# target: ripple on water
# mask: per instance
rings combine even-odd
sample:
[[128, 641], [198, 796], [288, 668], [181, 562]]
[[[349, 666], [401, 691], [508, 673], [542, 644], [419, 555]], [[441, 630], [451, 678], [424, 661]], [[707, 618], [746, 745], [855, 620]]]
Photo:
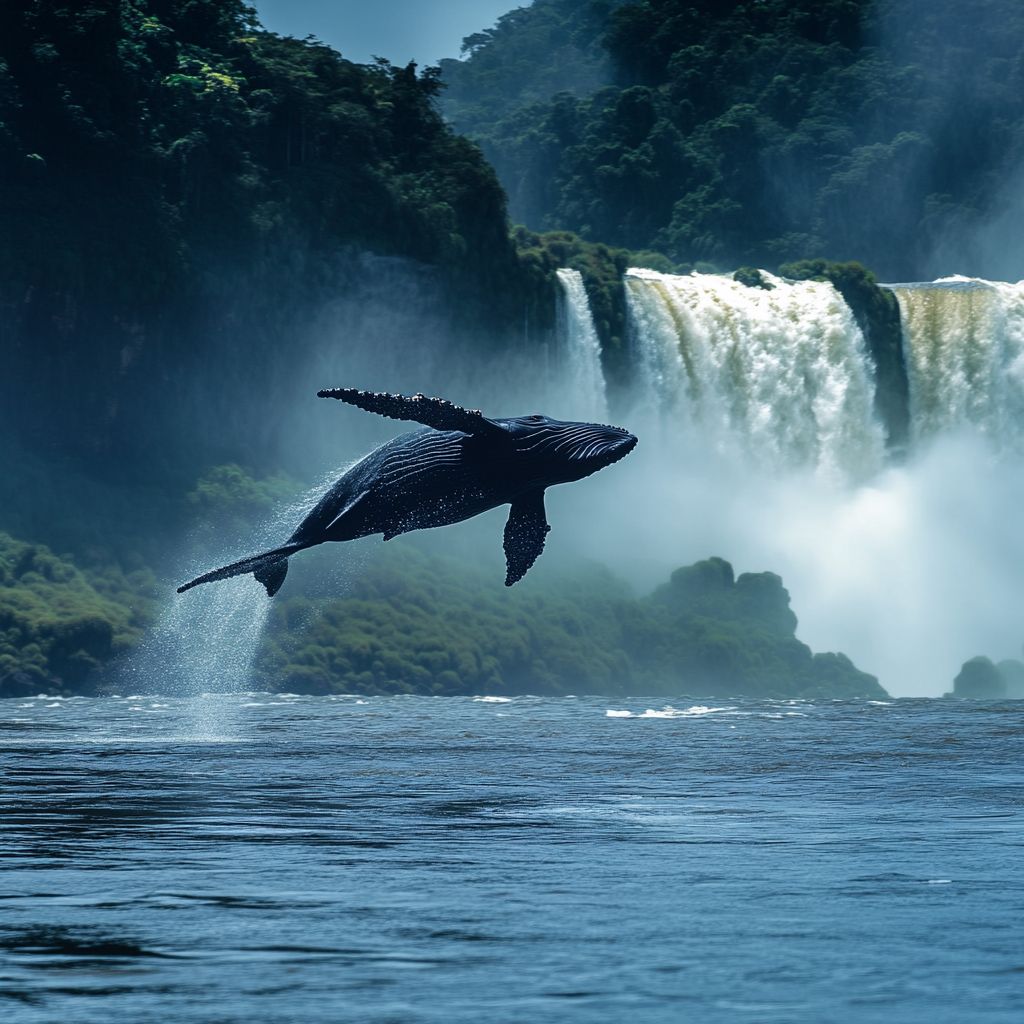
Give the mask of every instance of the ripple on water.
[[[879, 709], [860, 702], [629, 700], [614, 708], [601, 698], [485, 700], [335, 695], [332, 699], [246, 692], [189, 699], [151, 695], [59, 702], [44, 697], [17, 702], [2, 731], [4, 784], [0, 791], [0, 843], [6, 855], [0, 886], [0, 1002], [16, 1022], [173, 1020], [177, 1024], [359, 1020], [475, 1024], [481, 1019], [589, 1024], [632, 1017], [651, 1024], [689, 1019], [725, 1024], [743, 1016], [773, 1024], [898, 1020], [902, 1024], [1019, 1020], [1023, 890], [1018, 861], [1024, 829], [1024, 708], [1013, 703], [898, 701]], [[211, 701], [233, 721], [232, 736], [198, 739], [189, 732], [197, 699]], [[616, 718], [677, 721], [636, 728]]]

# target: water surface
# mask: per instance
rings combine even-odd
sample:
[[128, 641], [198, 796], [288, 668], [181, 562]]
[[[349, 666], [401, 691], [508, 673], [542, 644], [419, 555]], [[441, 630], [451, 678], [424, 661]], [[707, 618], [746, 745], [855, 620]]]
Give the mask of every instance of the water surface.
[[622, 1022], [1020, 1021], [1024, 1010], [1024, 703], [916, 701], [658, 703], [601, 699], [329, 698], [236, 694], [186, 700], [149, 697], [9, 700], [0, 704], [0, 848], [0, 1013], [5, 1021], [327, 1022]]

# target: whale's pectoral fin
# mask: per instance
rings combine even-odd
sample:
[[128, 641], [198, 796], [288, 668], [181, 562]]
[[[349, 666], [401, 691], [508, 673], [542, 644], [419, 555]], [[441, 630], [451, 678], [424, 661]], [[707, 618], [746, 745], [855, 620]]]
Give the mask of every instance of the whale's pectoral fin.
[[510, 586], [522, 579], [543, 551], [546, 535], [551, 530], [545, 515], [543, 490], [539, 489], [521, 497], [512, 503], [509, 518], [504, 529], [504, 548], [507, 566], [505, 585]]
[[471, 434], [505, 435], [504, 429], [477, 410], [468, 410], [443, 399], [427, 397], [421, 394], [410, 396], [385, 393], [375, 393], [345, 388], [318, 390], [318, 397], [333, 398], [389, 418], [412, 421], [440, 430], [456, 430]]

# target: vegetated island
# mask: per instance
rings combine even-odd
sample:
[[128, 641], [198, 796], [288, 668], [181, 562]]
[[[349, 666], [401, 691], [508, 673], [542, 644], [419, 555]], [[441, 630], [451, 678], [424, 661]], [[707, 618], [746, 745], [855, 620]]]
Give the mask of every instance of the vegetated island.
[[386, 556], [353, 584], [350, 595], [332, 600], [299, 632], [286, 627], [311, 606], [294, 599], [275, 609], [259, 672], [269, 688], [310, 693], [546, 694], [659, 695], [858, 698], [886, 695], [875, 678], [859, 670], [843, 654], [815, 654], [795, 637], [797, 622], [781, 579], [771, 572], [735, 574], [730, 563], [714, 557], [674, 571], [668, 582], [639, 598], [605, 568], [590, 564], [504, 593], [493, 586], [496, 566], [467, 566], [418, 553]]

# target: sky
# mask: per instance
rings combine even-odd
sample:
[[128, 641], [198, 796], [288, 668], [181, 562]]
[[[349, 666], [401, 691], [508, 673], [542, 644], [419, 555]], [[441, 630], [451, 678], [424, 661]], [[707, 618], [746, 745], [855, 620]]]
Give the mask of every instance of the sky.
[[300, 38], [313, 35], [342, 53], [345, 58], [360, 63], [370, 62], [375, 55], [383, 57], [402, 66], [412, 60], [423, 66], [435, 64], [442, 58], [458, 58], [463, 37], [492, 26], [499, 16], [516, 7], [529, 6], [530, 0], [252, 0], [265, 29]]

